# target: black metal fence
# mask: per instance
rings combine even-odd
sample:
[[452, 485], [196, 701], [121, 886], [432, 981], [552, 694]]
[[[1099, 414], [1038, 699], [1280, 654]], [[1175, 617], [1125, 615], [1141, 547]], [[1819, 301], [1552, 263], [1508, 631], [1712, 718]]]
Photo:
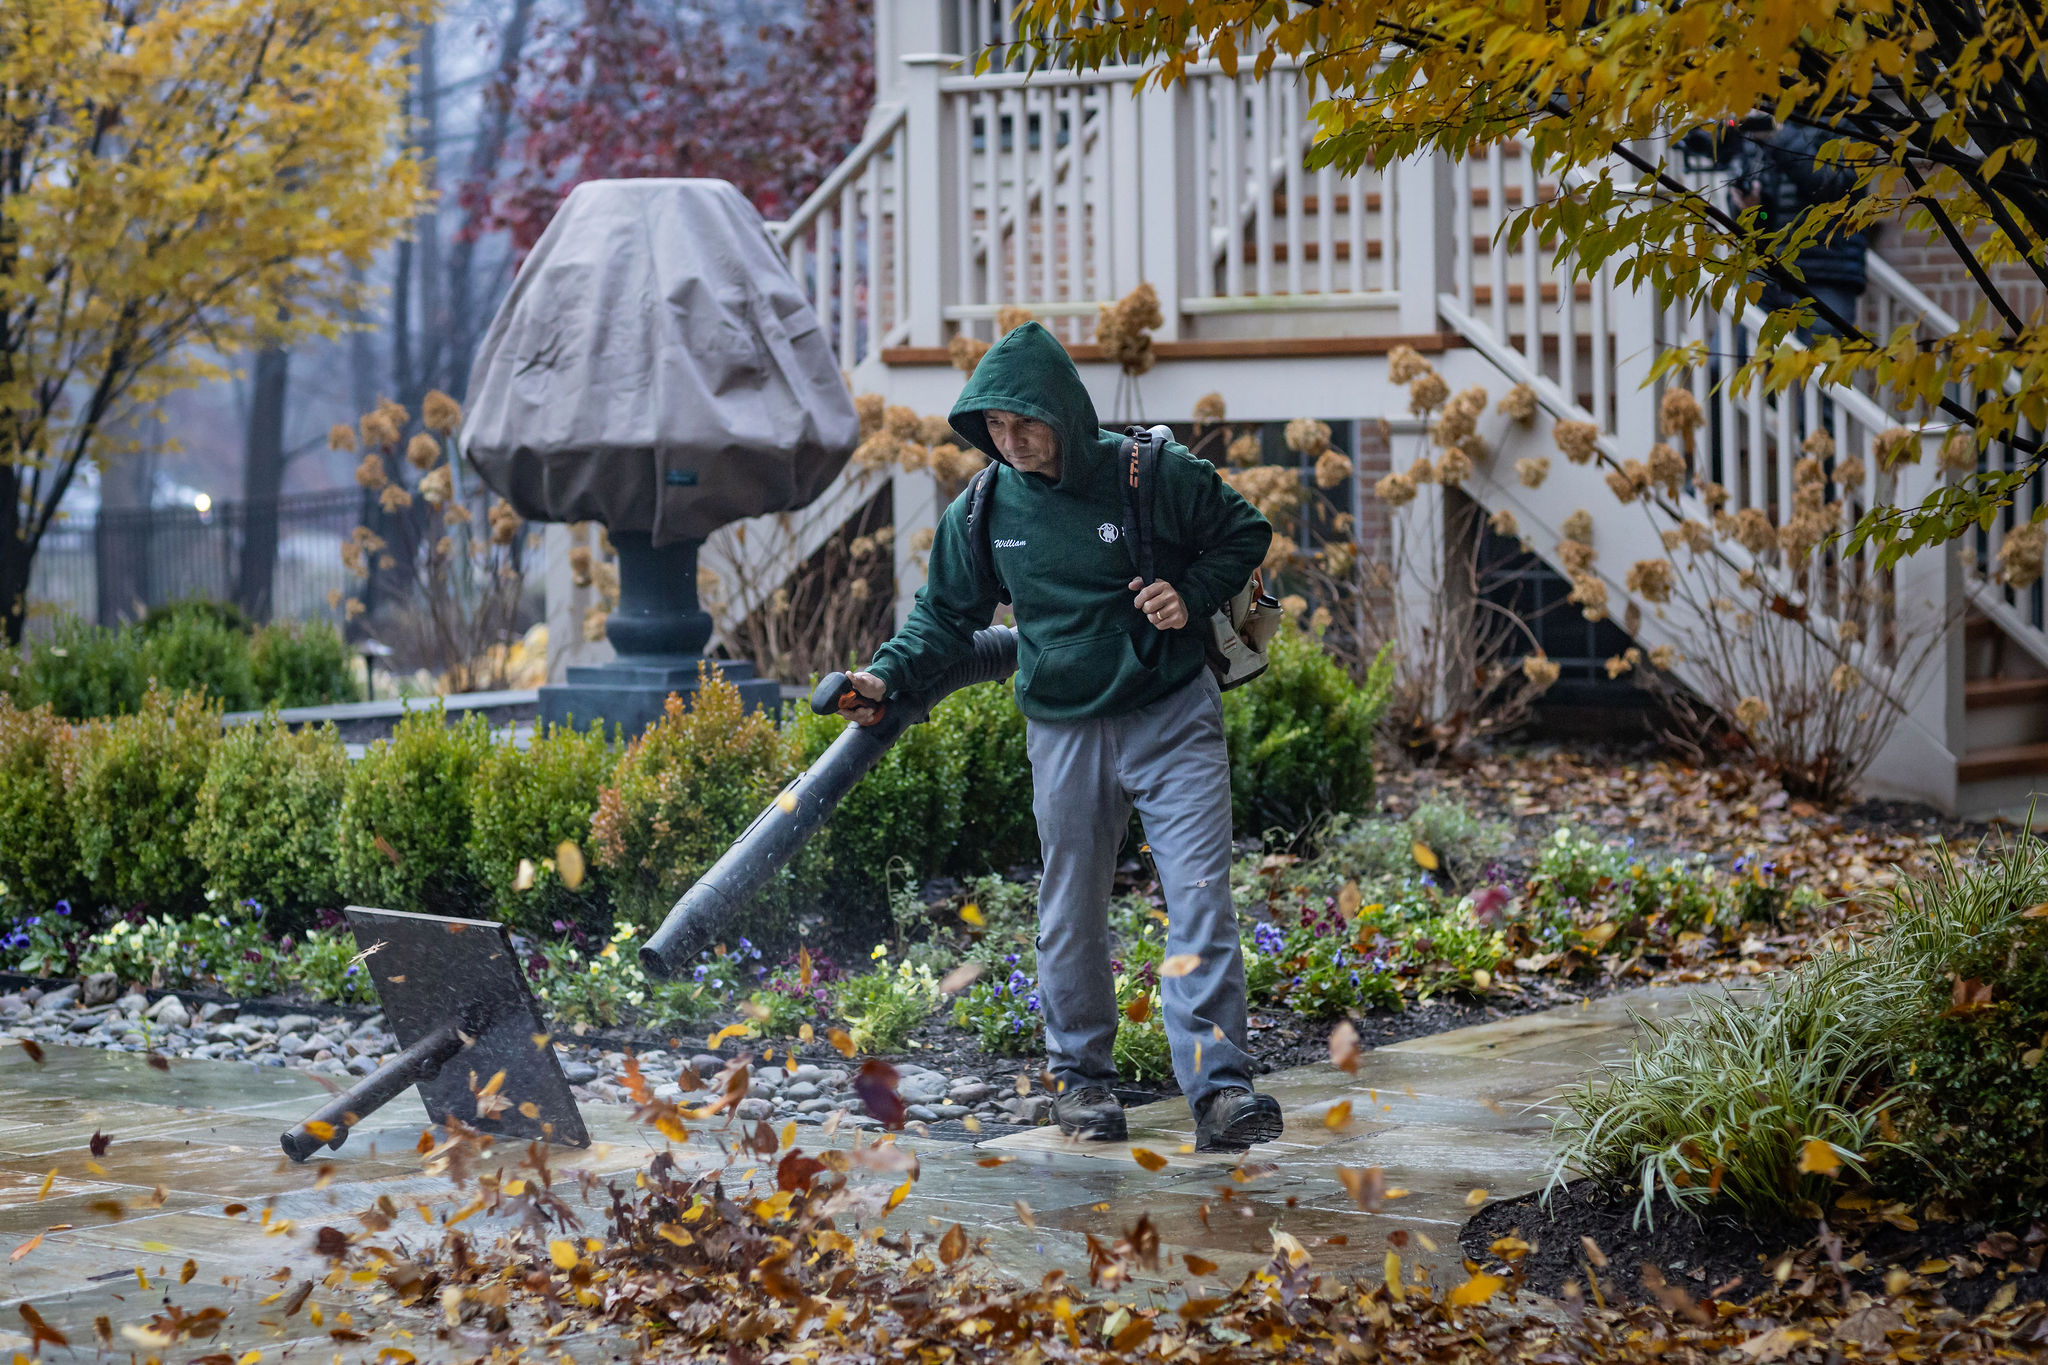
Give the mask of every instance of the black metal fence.
[[[343, 566], [340, 550], [364, 512], [364, 493], [351, 488], [284, 496], [273, 504], [221, 503], [202, 511], [189, 506], [103, 511], [93, 520], [61, 523], [44, 536], [33, 567], [29, 597], [31, 625], [65, 613], [106, 625], [139, 618], [150, 607], [194, 597], [237, 603], [257, 619], [341, 618], [330, 598], [354, 587]], [[271, 554], [249, 553], [269, 540]]]

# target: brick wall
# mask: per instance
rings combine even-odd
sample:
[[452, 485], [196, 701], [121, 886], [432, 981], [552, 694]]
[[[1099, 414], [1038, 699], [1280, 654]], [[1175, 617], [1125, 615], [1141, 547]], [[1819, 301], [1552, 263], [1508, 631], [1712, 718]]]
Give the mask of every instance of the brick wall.
[[[1951, 315], [1963, 320], [1986, 302], [1985, 296], [1953, 249], [1937, 234], [1918, 233], [1896, 224], [1887, 226], [1880, 234], [1876, 249], [1883, 258]], [[2048, 294], [2030, 269], [2023, 264], [2007, 262], [1990, 265], [1986, 270], [1995, 286], [2023, 318], [2032, 318], [2048, 301]], [[1984, 234], [1979, 234], [1975, 245], [1982, 242]]]

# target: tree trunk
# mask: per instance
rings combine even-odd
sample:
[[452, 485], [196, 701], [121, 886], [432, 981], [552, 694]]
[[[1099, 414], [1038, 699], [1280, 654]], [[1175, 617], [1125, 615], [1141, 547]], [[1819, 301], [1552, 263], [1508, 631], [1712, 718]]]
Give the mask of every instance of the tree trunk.
[[101, 448], [113, 450], [113, 457], [102, 463], [99, 484], [101, 505], [95, 520], [96, 614], [99, 625], [111, 628], [124, 620], [139, 620], [150, 604], [151, 509], [154, 459], [146, 449], [124, 454], [114, 448], [131, 441], [147, 443], [135, 425], [123, 422], [109, 425], [100, 435]]
[[26, 618], [27, 597], [35, 547], [21, 534], [21, 500], [20, 473], [18, 465], [0, 465], [0, 628], [4, 628], [6, 644], [13, 646], [20, 645]]
[[[497, 85], [487, 93], [465, 178], [467, 185], [487, 186], [495, 176], [509, 135], [514, 89], [536, 0], [516, 0], [500, 35]], [[476, 209], [473, 205], [452, 248], [449, 272], [449, 304], [447, 372], [449, 393], [466, 400], [470, 371], [482, 319], [475, 315], [477, 309], [494, 301], [476, 299], [475, 265], [476, 245]]]
[[238, 606], [252, 622], [267, 621], [271, 616], [279, 527], [279, 499], [285, 468], [284, 432], [289, 352], [279, 347], [266, 347], [256, 358], [245, 447], [242, 536], [235, 598]]

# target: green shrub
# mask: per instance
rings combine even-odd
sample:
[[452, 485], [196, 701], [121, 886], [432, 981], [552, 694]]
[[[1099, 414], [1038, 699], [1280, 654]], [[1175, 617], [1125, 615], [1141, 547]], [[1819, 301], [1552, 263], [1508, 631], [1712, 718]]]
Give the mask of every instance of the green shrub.
[[82, 879], [98, 903], [126, 908], [145, 906], [178, 913], [192, 906], [204, 886], [205, 869], [186, 844], [201, 788], [220, 737], [219, 711], [195, 692], [174, 700], [153, 686], [136, 713], [80, 727], [68, 752], [63, 784]]
[[350, 766], [345, 748], [331, 725], [294, 731], [278, 722], [274, 710], [258, 721], [227, 728], [199, 790], [196, 813], [187, 837], [189, 851], [203, 866], [209, 887], [235, 901], [253, 901], [272, 912], [272, 927], [285, 927], [317, 908], [338, 906], [342, 894], [336, 855], [339, 821]]
[[478, 908], [475, 883], [469, 872], [467, 848], [470, 825], [470, 787], [491, 746], [484, 719], [474, 713], [449, 726], [439, 706], [405, 714], [388, 740], [377, 740], [349, 770], [339, 812], [338, 851], [343, 894], [357, 903], [404, 911], [464, 914]]
[[[738, 690], [707, 667], [690, 706], [671, 694], [663, 718], [630, 743], [600, 794], [591, 828], [597, 863], [607, 874], [617, 917], [647, 930], [657, 926], [674, 902], [771, 800], [791, 773], [789, 746], [765, 713], [745, 710]], [[732, 926], [756, 935], [784, 921], [792, 896], [814, 877], [818, 854], [810, 849], [765, 889], [745, 923]]]
[[168, 693], [201, 692], [228, 711], [248, 710], [259, 704], [251, 661], [249, 636], [209, 603], [193, 602], [163, 613], [152, 612], [140, 628], [139, 664], [146, 678]]
[[80, 892], [74, 837], [62, 783], [68, 752], [73, 742], [73, 728], [44, 709], [22, 710], [0, 698], [0, 881], [11, 907], [40, 912]]
[[1391, 890], [1421, 881], [1427, 871], [1418, 861], [1416, 845], [1421, 844], [1439, 864], [1433, 879], [1454, 891], [1469, 890], [1506, 851], [1512, 831], [1506, 822], [1483, 819], [1456, 801], [1426, 801], [1405, 819], [1336, 815], [1317, 843], [1318, 855], [1312, 872], [1333, 883], [1356, 879], [1363, 886]]
[[[1825, 1143], [1846, 1171], [1860, 1178], [1880, 1171], [1889, 1195], [1910, 1198], [1958, 1182], [1984, 1180], [1992, 1190], [2010, 1190], [2014, 1168], [1957, 1160], [1945, 1119], [1978, 1104], [2012, 1102], [2011, 1116], [2025, 1123], [2030, 1090], [1994, 1098], [1976, 1087], [1995, 1079], [2006, 1048], [2027, 1040], [2028, 1005], [1989, 1018], [1990, 1026], [2011, 1020], [2015, 1035], [1974, 1039], [1989, 1049], [1979, 1070], [1945, 1069], [1925, 1093], [1910, 1088], [1919, 1054], [1937, 1047], [1951, 1057], [1958, 1043], [1929, 1030], [1929, 1016], [1946, 996], [1953, 1000], [1960, 970], [2010, 950], [2027, 908], [2048, 901], [2048, 845], [2027, 836], [1964, 871], [1944, 854], [1932, 874], [1898, 883], [1874, 933], [1738, 995], [1704, 999], [1686, 1018], [1649, 1024], [1629, 1056], [1571, 1090], [1556, 1126], [1554, 1184], [1581, 1172], [1640, 1193], [1639, 1217], [1648, 1218], [1658, 1194], [1694, 1210], [1718, 1197], [1758, 1221], [1817, 1217], [1839, 1186], [1802, 1157], [1811, 1143]], [[1983, 1122], [1984, 1142], [2006, 1141], [2023, 1151], [2025, 1136]], [[2016, 996], [2035, 989], [2029, 973], [2009, 983]]]
[[320, 1000], [345, 1004], [376, 1004], [377, 999], [369, 967], [355, 958], [359, 951], [355, 935], [346, 929], [309, 931], [299, 940], [289, 965], [288, 975], [305, 993]]
[[19, 705], [26, 707], [47, 704], [60, 717], [77, 720], [134, 713], [142, 703], [145, 675], [140, 658], [141, 639], [132, 629], [105, 630], [69, 616], [57, 619], [48, 638], [31, 642], [24, 655], [9, 660], [10, 688]]
[[[964, 733], [955, 726], [927, 723], [911, 727], [843, 800], [828, 823], [824, 840], [832, 884], [843, 892], [873, 898], [889, 882], [889, 864], [901, 860], [916, 881], [931, 876], [960, 857], [966, 750]], [[802, 707], [786, 726], [798, 767], [808, 767], [837, 738], [848, 722], [836, 715], [819, 717]]]
[[1233, 822], [1240, 837], [1261, 836], [1274, 829], [1301, 835], [1329, 816], [1366, 810], [1373, 792], [1372, 746], [1375, 728], [1387, 702], [1392, 671], [1391, 656], [1383, 650], [1364, 686], [1355, 685], [1345, 670], [1310, 637], [1285, 624], [1269, 645], [1269, 668], [1260, 679], [1223, 695], [1225, 727], [1230, 749]]
[[567, 937], [538, 945], [538, 967], [533, 976], [534, 991], [547, 1005], [553, 1018], [563, 1023], [612, 1027], [634, 1018], [648, 1028], [691, 1023], [727, 1003], [730, 994], [718, 983], [699, 978], [690, 981], [655, 982], [648, 979], [638, 962], [635, 926], [621, 924], [601, 946], [588, 951]]
[[939, 984], [929, 967], [905, 962], [889, 965], [884, 948], [876, 950], [878, 965], [872, 972], [843, 979], [831, 992], [835, 1008], [848, 1023], [855, 1046], [867, 1051], [892, 1052], [900, 1050], [912, 1031], [930, 1016], [939, 1000]]
[[[1114, 979], [1120, 1016], [1112, 1045], [1112, 1055], [1118, 1076], [1123, 1080], [1142, 1083], [1170, 1078], [1173, 1074], [1169, 1040], [1166, 1034], [1156, 981], [1148, 973], [1120, 974]], [[1133, 1003], [1143, 1001], [1135, 1010]]]
[[1898, 1130], [1914, 1154], [1912, 1164], [1899, 1162], [1879, 1177], [1896, 1183], [1923, 1180], [1964, 1207], [2011, 1215], [2039, 1212], [2048, 1180], [2040, 1155], [2048, 1148], [2048, 1068], [2041, 1065], [2048, 1042], [2048, 921], [2032, 918], [1986, 933], [1953, 963], [1948, 979], [1931, 981], [1892, 1070], [1903, 1102], [1895, 1114]]
[[617, 751], [606, 741], [601, 725], [582, 731], [556, 726], [534, 736], [527, 748], [495, 744], [484, 758], [471, 785], [468, 845], [471, 865], [500, 918], [540, 937], [553, 936], [555, 920], [596, 924], [605, 905], [602, 873], [589, 869], [576, 889], [566, 886], [556, 862], [557, 849], [565, 842], [577, 844], [579, 853], [591, 842], [591, 823], [603, 785], [617, 763]]
[[1026, 721], [1016, 704], [1014, 689], [1007, 681], [967, 687], [944, 700], [935, 710], [930, 725], [955, 733], [963, 759], [961, 820], [954, 848], [938, 871], [963, 877], [986, 871], [1003, 871], [1017, 864], [1036, 861], [1040, 849], [1033, 807], [1033, 789], [1026, 743]]
[[0, 936], [0, 961], [7, 969], [31, 975], [71, 976], [76, 974], [77, 960], [87, 941], [84, 924], [68, 901], [59, 900], [51, 908], [27, 914], [16, 920]]
[[266, 624], [255, 631], [249, 650], [254, 685], [261, 704], [294, 707], [360, 701], [360, 689], [354, 678], [354, 657], [342, 635], [332, 624], [324, 621], [294, 622], [282, 621]]

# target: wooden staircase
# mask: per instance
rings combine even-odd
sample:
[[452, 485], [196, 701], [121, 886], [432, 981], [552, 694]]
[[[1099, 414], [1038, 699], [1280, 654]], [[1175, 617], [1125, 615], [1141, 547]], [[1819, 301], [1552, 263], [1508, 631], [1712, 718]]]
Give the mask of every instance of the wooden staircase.
[[2030, 653], [2020, 648], [1989, 617], [1973, 612], [1965, 621], [1964, 697], [1966, 749], [1958, 764], [1958, 785], [1970, 791], [1966, 808], [1995, 808], [2019, 817], [2034, 797], [2048, 792], [2048, 671]]

